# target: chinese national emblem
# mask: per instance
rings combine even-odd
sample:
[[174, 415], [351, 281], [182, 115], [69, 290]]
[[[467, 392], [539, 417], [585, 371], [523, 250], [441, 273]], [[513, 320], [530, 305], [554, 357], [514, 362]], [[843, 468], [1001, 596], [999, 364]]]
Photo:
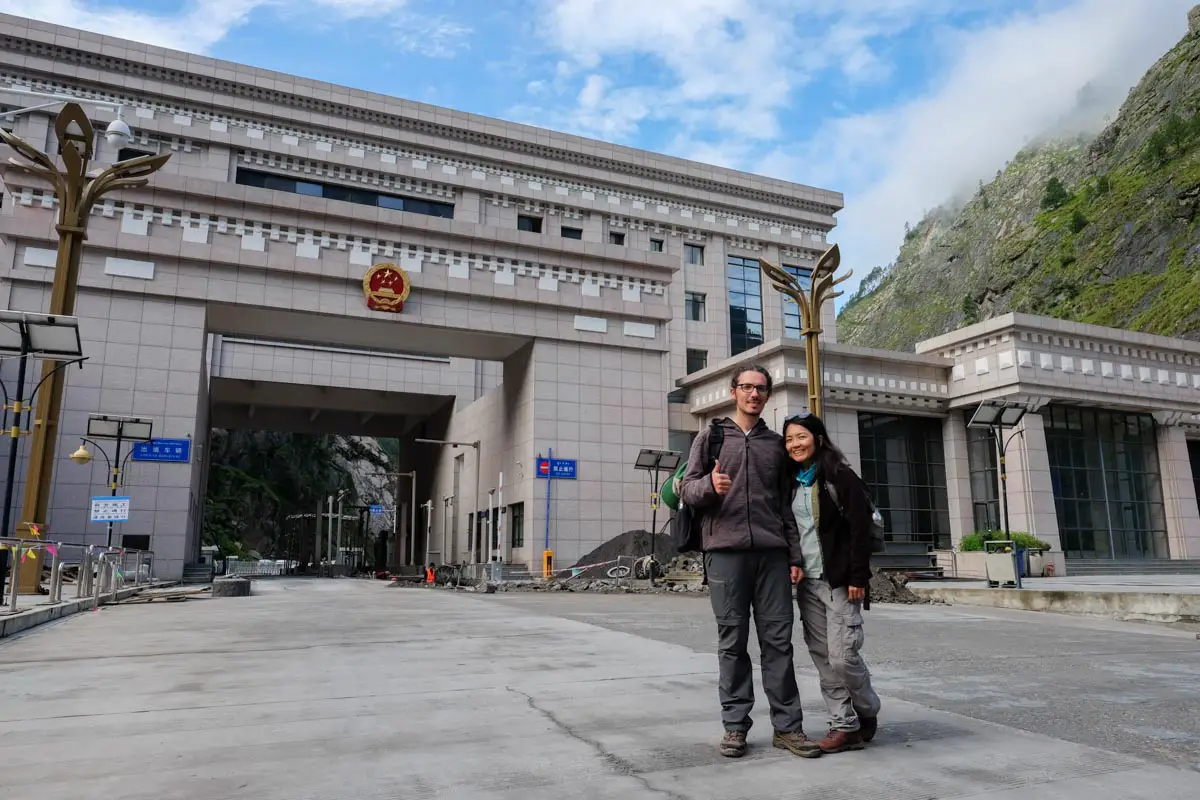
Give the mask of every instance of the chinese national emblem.
[[379, 263], [368, 270], [363, 279], [363, 289], [369, 309], [397, 313], [402, 311], [404, 302], [409, 297], [411, 286], [408, 277], [403, 269], [391, 263]]

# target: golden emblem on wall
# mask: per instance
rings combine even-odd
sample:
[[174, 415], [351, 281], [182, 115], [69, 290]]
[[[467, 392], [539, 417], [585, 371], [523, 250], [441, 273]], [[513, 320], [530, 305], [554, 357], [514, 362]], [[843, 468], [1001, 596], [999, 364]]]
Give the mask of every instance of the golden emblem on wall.
[[363, 290], [369, 309], [397, 313], [402, 311], [404, 302], [410, 296], [411, 284], [405, 271], [397, 265], [390, 263], [379, 263], [369, 269], [363, 277]]

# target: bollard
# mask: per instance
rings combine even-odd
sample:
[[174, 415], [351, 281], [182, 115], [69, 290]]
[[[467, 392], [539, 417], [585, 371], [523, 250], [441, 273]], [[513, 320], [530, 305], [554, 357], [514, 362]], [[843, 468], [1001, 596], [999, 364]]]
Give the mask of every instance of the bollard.
[[51, 575], [50, 596], [50, 603], [58, 603], [57, 596], [61, 576], [61, 559], [59, 549], [61, 544], [57, 546], [52, 558], [50, 568]]
[[20, 559], [20, 545], [14, 545], [11, 549], [12, 556], [10, 559], [10, 589], [9, 612], [15, 614], [18, 609], [18, 594]]
[[93, 603], [93, 607], [99, 608], [100, 604], [101, 586], [103, 579], [103, 572], [105, 565], [105, 555], [101, 554], [97, 560], [97, 574], [96, 579], [92, 581], [89, 587], [92, 593]]
[[67, 565], [65, 562], [60, 562], [52, 578], [52, 587], [51, 602], [57, 604], [62, 602], [63, 574]]
[[80, 565], [79, 572], [77, 579], [77, 600], [90, 596], [92, 588], [93, 550], [94, 546], [90, 546], [85, 550], [83, 559]]

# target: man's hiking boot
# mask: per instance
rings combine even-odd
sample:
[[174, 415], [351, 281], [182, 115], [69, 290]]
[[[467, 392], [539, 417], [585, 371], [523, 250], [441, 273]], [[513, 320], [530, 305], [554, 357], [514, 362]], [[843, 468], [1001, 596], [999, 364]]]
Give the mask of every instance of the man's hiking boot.
[[815, 758], [821, 756], [821, 749], [816, 742], [809, 739], [802, 731], [788, 732], [775, 731], [773, 737], [773, 747], [786, 750], [795, 755], [806, 758]]
[[860, 715], [858, 718], [860, 725], [859, 733], [864, 743], [870, 743], [876, 734], [878, 727], [878, 721], [877, 717], [865, 717]]
[[745, 732], [741, 731], [727, 731], [720, 743], [719, 747], [721, 755], [730, 758], [739, 758], [745, 754], [747, 746], [747, 736]]
[[837, 730], [830, 730], [825, 737], [816, 743], [822, 753], [831, 754], [852, 750], [861, 750], [865, 746], [859, 731], [850, 732]]

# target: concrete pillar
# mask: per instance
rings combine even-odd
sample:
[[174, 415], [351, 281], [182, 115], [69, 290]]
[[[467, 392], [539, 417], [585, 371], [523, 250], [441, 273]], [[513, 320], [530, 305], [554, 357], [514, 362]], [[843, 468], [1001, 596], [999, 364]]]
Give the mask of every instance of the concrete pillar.
[[964, 536], [974, 532], [974, 522], [970, 476], [968, 441], [965, 423], [961, 413], [953, 412], [943, 422], [943, 438], [951, 540], [952, 548], [957, 549]]
[[[1008, 498], [1010, 529], [1014, 531], [1025, 531], [1050, 544], [1052, 549], [1061, 550], [1059, 531], [1045, 435], [1044, 421], [1040, 414], [1031, 412], [1026, 414], [1017, 430], [1019, 434], [1014, 437], [1014, 431], [1008, 430], [1003, 434], [1007, 443]], [[1001, 523], [1003, 520], [1003, 494], [1001, 500]]]
[[1200, 516], [1185, 432], [1183, 428], [1173, 425], [1160, 425], [1157, 429], [1157, 442], [1158, 458], [1165, 512], [1170, 557], [1174, 559], [1200, 558]]
[[[456, 221], [465, 221], [479, 224], [483, 223], [482, 202], [482, 196], [477, 190], [460, 190], [456, 199], [454, 216]], [[560, 231], [556, 229], [553, 234], [558, 235]], [[550, 220], [545, 220], [543, 224], [547, 224]]]
[[827, 405], [825, 409], [824, 423], [834, 444], [842, 450], [852, 468], [861, 476], [861, 452], [859, 432], [858, 412], [852, 409], [846, 409], [834, 408]]

